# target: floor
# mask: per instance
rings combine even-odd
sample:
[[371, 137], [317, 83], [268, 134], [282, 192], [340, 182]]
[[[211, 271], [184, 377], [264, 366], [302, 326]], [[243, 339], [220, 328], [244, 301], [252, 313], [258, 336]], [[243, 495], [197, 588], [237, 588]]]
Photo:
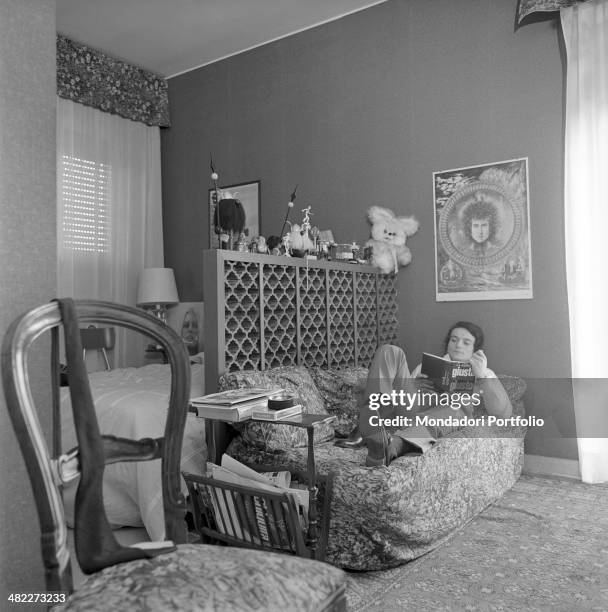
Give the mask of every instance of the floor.
[[462, 528], [449, 542], [408, 564], [384, 571], [349, 574], [348, 609], [357, 612], [394, 612], [411, 609], [420, 612], [492, 612], [497, 611], [538, 612], [548, 610], [560, 612], [608, 612], [608, 484], [590, 485], [569, 479], [524, 475], [507, 494]]

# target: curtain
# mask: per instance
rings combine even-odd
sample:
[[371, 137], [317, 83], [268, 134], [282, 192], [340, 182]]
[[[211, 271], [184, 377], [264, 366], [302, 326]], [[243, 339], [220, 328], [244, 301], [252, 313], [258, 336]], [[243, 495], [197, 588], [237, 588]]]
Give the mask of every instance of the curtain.
[[573, 385], [581, 478], [586, 482], [608, 482], [608, 361], [607, 357], [608, 333], [608, 277], [605, 272], [608, 261], [608, 203], [605, 183], [608, 166], [608, 0], [595, 0], [561, 10], [561, 20], [567, 55], [565, 145], [565, 201], [566, 257]]
[[[160, 151], [159, 127], [152, 127], [100, 111], [71, 101], [57, 98], [57, 200], [58, 296], [106, 300], [135, 306], [139, 272], [145, 267], [162, 267], [164, 263], [162, 227]], [[117, 335], [114, 357], [114, 366], [141, 365], [143, 353], [141, 342], [131, 343], [127, 332]]]
[[101, 51], [57, 34], [56, 45], [57, 93], [59, 97], [66, 99], [145, 124], [166, 127], [170, 126], [168, 88], [167, 80], [160, 76], [111, 56]]
[[587, 0], [519, 0], [517, 8], [517, 23], [521, 23], [526, 16], [533, 13], [542, 12], [554, 12], [581, 2], [589, 1]]

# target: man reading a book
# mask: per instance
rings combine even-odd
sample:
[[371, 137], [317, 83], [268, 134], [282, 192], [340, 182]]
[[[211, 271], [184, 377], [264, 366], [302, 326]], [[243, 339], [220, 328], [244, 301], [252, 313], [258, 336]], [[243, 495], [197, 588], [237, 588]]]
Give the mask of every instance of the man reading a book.
[[[410, 443], [413, 431], [406, 427], [388, 433], [385, 427], [370, 425], [370, 416], [377, 415], [385, 419], [400, 415], [411, 417], [422, 412], [430, 417], [442, 419], [459, 418], [472, 415], [473, 407], [455, 402], [453, 406], [440, 405], [427, 399], [433, 395], [438, 398], [432, 381], [423, 374], [419, 365], [410, 373], [405, 354], [401, 348], [391, 345], [382, 345], [376, 352], [369, 369], [366, 386], [359, 409], [359, 426], [348, 438], [335, 442], [338, 446], [353, 448], [366, 445], [368, 449], [367, 466], [387, 465], [397, 457], [418, 448]], [[494, 373], [487, 365], [487, 359], [483, 351], [484, 334], [480, 327], [471, 322], [459, 321], [450, 327], [444, 342], [445, 359], [470, 364], [475, 378], [473, 392], [483, 399], [486, 414], [504, 418], [511, 416], [512, 406], [504, 388]], [[409, 401], [407, 406], [399, 403], [370, 407], [370, 397], [377, 397], [381, 394], [393, 394], [404, 391], [409, 399], [422, 398], [427, 401], [417, 403]], [[459, 427], [451, 426], [428, 427], [423, 433], [430, 439], [446, 435]], [[419, 428], [415, 435], [420, 436]]]

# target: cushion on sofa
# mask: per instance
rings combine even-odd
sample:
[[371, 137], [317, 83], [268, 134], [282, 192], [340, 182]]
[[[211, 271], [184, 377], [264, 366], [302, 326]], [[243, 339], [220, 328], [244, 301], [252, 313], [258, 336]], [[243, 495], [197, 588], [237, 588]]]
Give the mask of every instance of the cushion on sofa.
[[[516, 376], [498, 374], [497, 377], [505, 389], [512, 405], [512, 415], [524, 417], [525, 415], [525, 411], [522, 398], [527, 388], [527, 385], [524, 379]], [[482, 397], [482, 402], [479, 406], [475, 408], [474, 416], [479, 417], [487, 414]], [[518, 431], [515, 435], [519, 435]]]
[[514, 376], [499, 374], [498, 377], [505, 389], [512, 403], [513, 402], [517, 402], [521, 400], [527, 388], [527, 385], [524, 379]]
[[[230, 373], [222, 376], [219, 383], [220, 390], [240, 388], [273, 388], [280, 387], [295, 394], [302, 406], [304, 413], [313, 414], [328, 414], [321, 396], [307, 369], [303, 366], [282, 366], [263, 371], [250, 370]], [[270, 452], [279, 452], [294, 447], [307, 446], [308, 437], [305, 429], [291, 426], [257, 422], [244, 422], [235, 425], [247, 443], [257, 448]], [[314, 442], [318, 443], [331, 439], [334, 435], [333, 427], [329, 424], [322, 424], [314, 428]]]
[[333, 423], [334, 430], [341, 435], [348, 435], [358, 423], [360, 402], [365, 389], [368, 369], [364, 367], [350, 367], [339, 369], [329, 369], [319, 366], [315, 366], [308, 369], [323, 400], [329, 414], [336, 416], [336, 420]]

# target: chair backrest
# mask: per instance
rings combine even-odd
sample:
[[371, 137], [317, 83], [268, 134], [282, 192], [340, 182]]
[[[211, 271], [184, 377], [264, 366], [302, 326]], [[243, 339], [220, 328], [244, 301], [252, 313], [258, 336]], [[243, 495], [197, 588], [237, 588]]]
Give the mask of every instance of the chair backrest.
[[110, 365], [106, 350], [113, 350], [115, 342], [115, 329], [110, 327], [100, 328], [92, 324], [80, 330], [81, 341], [83, 350], [83, 357], [86, 363], [86, 350], [95, 350], [100, 351], [103, 357], [106, 369], [111, 370]]
[[[106, 302], [65, 299], [36, 308], [17, 318], [6, 331], [2, 347], [2, 377], [7, 406], [31, 482], [40, 522], [42, 554], [46, 572], [47, 590], [69, 591], [73, 589], [65, 519], [60, 487], [77, 475], [81, 476], [75, 504], [75, 539], [78, 562], [85, 573], [92, 573], [115, 563], [157, 554], [167, 548], [151, 552], [124, 548], [116, 542], [104, 511], [102, 495], [102, 478], [105, 465], [121, 461], [161, 459], [161, 474], [166, 537], [177, 543], [185, 543], [187, 534], [185, 522], [186, 504], [180, 488], [180, 458], [190, 390], [190, 370], [187, 353], [180, 337], [157, 318], [135, 308]], [[119, 326], [145, 334], [165, 348], [172, 373], [172, 378], [164, 437], [155, 439], [132, 440], [100, 435], [83, 359], [79, 325], [90, 322]], [[54, 458], [50, 453], [39, 420], [29, 384], [28, 353], [34, 340], [46, 332], [56, 333], [60, 326], [64, 327], [69, 382], [73, 416], [79, 446], [72, 452]]]

